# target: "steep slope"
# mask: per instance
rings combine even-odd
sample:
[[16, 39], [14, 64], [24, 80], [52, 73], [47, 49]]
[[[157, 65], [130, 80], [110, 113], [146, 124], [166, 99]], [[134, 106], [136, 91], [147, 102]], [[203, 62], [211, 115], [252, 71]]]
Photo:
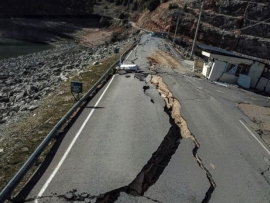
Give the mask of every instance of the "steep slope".
[[[205, 0], [202, 16], [201, 26], [199, 31], [198, 40], [204, 43], [208, 44], [249, 55], [261, 58], [270, 59], [270, 49], [268, 48], [270, 45], [270, 23], [267, 22], [270, 20], [270, 4], [265, 0], [250, 1], [228, 0]], [[200, 3], [188, 3], [186, 4], [182, 1], [178, 1], [180, 8], [180, 20], [178, 34], [193, 38], [200, 8]]]
[[[201, 24], [198, 36], [198, 41], [200, 42], [249, 55], [265, 59], [270, 59], [270, 29], [270, 2], [267, 0], [204, 0], [204, 6], [202, 14]], [[133, 19], [136, 19], [139, 26], [150, 29], [154, 31], [166, 31], [170, 28], [171, 33], [174, 33], [177, 19], [177, 15], [179, 15], [179, 26], [177, 31], [178, 39], [175, 41], [183, 46], [189, 47], [194, 36], [202, 0], [181, 0], [161, 1], [159, 6], [151, 12], [149, 8], [150, 3], [156, 0], [138, 1], [134, 1], [130, 4], [132, 9], [136, 3], [136, 9], [141, 12]]]

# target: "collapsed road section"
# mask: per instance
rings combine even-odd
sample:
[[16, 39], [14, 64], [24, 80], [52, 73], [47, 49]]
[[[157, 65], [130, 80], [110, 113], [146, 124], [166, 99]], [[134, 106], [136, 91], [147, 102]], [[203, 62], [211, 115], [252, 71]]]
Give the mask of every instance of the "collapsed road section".
[[[139, 173], [132, 183], [127, 186], [114, 190], [100, 196], [97, 201], [98, 203], [117, 202], [124, 202], [131, 201], [137, 202], [131, 196], [125, 195], [125, 193], [129, 194], [133, 196], [141, 196], [148, 199], [148, 201], [157, 202], [163, 202], [163, 201], [152, 197], [152, 192], [150, 192], [150, 198], [147, 193], [148, 189], [152, 186], [158, 181], [160, 176], [162, 176], [165, 169], [170, 163], [172, 157], [175, 153], [181, 141], [186, 138], [190, 138], [195, 145], [192, 150], [192, 153], [195, 158], [198, 165], [202, 169], [206, 176], [210, 186], [208, 188], [204, 193], [204, 195], [201, 201], [203, 203], [209, 202], [211, 196], [215, 189], [216, 185], [209, 171], [205, 168], [201, 159], [198, 154], [198, 150], [200, 146], [194, 135], [192, 135], [188, 128], [187, 122], [185, 120], [181, 115], [181, 106], [179, 101], [175, 98], [169, 90], [166, 84], [163, 82], [161, 77], [157, 76], [152, 76], [151, 82], [156, 88], [160, 95], [165, 101], [164, 111], [169, 115], [171, 127], [169, 131], [160, 145], [157, 150], [153, 153], [151, 158]], [[148, 86], [144, 86], [143, 89], [145, 94], [149, 96], [147, 93], [151, 88]], [[152, 104], [154, 102], [150, 96]]]
[[[201, 160], [197, 154], [199, 144], [193, 135], [189, 132], [186, 121], [181, 117], [180, 110], [181, 106], [177, 99], [175, 99], [167, 87], [162, 81], [162, 78], [154, 76], [147, 79], [148, 84], [144, 85], [133, 77], [129, 77], [119, 76], [119, 82], [123, 82], [130, 85], [123, 85], [119, 84], [123, 89], [118, 91], [127, 92], [127, 87], [134, 87], [134, 93], [141, 87], [140, 92], [137, 96], [141, 97], [144, 105], [147, 104], [147, 108], [158, 108], [161, 114], [165, 113], [169, 116], [170, 126], [165, 136], [155, 150], [149, 151], [152, 155], [139, 170], [137, 169], [132, 181], [119, 187], [99, 195], [94, 190], [99, 191], [100, 185], [90, 185], [88, 193], [80, 194], [81, 189], [74, 192], [69, 192], [65, 195], [56, 195], [40, 197], [41, 201], [49, 198], [51, 200], [56, 198], [60, 201], [68, 202], [77, 201], [81, 201], [91, 199], [91, 202], [100, 202], [104, 203], [113, 202], [130, 202], [128, 198], [144, 197], [153, 202], [186, 202], [185, 200], [194, 198], [198, 202], [207, 202], [210, 198], [215, 186], [210, 173], [204, 167]], [[164, 193], [170, 191], [174, 188], [175, 192], [172, 196], [176, 199], [174, 200], [163, 200], [157, 195], [163, 195], [157, 186], [161, 184], [165, 189]], [[123, 162], [124, 165], [118, 165], [117, 171], [126, 167], [127, 163]], [[103, 182], [106, 183], [106, 178], [99, 176], [100, 184]], [[145, 141], [147, 134], [143, 126], [144, 137], [139, 138]], [[109, 160], [99, 161], [96, 164], [107, 164]], [[152, 141], [157, 138], [153, 134], [149, 134]], [[113, 135], [110, 145], [112, 145], [115, 138]], [[89, 149], [96, 151], [94, 145]], [[91, 137], [91, 143], [95, 142], [93, 137]], [[164, 106], [163, 112], [159, 107]], [[185, 197], [187, 193], [190, 193], [188, 198]], [[113, 96], [120, 99], [113, 92]], [[134, 83], [139, 83], [138, 86], [134, 86]], [[149, 118], [152, 122], [156, 122], [153, 119]], [[127, 150], [123, 155], [127, 156]], [[191, 188], [187, 192], [185, 188]], [[134, 98], [130, 98], [131, 103]], [[108, 113], [103, 115], [108, 117]], [[137, 135], [142, 130], [137, 131]], [[203, 170], [199, 168], [197, 162], [200, 166]], [[95, 165], [90, 165], [93, 169]], [[109, 168], [111, 172], [114, 168]], [[58, 192], [58, 194], [63, 194], [63, 192]], [[134, 117], [134, 114], [128, 114]], [[123, 139], [123, 133], [120, 138]], [[112, 150], [118, 148], [110, 148]], [[123, 196], [123, 193], [128, 194]], [[192, 149], [194, 154], [192, 156]]]
[[171, 116], [176, 124], [178, 125], [181, 130], [182, 139], [183, 138], [188, 138], [192, 139], [195, 145], [194, 149], [193, 150], [193, 155], [196, 159], [200, 167], [204, 170], [208, 180], [210, 184], [210, 186], [203, 199], [202, 202], [203, 203], [209, 202], [210, 199], [212, 194], [213, 193], [216, 186], [215, 182], [211, 174], [210, 173], [203, 164], [202, 159], [199, 157], [198, 152], [200, 145], [198, 141], [194, 135], [190, 132], [186, 121], [185, 120], [181, 115], [181, 105], [179, 101], [175, 98], [168, 88], [169, 87], [165, 84], [160, 76], [153, 76], [151, 81], [156, 87], [160, 94], [164, 99], [166, 103], [167, 108], [171, 110]]

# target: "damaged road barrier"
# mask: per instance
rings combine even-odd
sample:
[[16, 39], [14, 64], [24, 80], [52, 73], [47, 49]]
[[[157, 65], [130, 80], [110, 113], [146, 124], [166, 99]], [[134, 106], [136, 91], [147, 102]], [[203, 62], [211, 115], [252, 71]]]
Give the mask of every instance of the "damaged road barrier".
[[138, 65], [134, 64], [121, 64], [119, 69], [122, 70], [126, 70], [133, 71], [137, 72], [139, 68]]

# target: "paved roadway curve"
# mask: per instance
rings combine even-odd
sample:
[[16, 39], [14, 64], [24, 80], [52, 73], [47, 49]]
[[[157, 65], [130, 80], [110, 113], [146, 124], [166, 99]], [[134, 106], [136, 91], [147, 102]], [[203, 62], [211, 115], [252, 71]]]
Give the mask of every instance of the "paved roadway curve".
[[[87, 106], [65, 136], [52, 161], [46, 170], [32, 187], [26, 199], [30, 199], [38, 195], [43, 196], [37, 202], [67, 202], [62, 196], [76, 188], [74, 195], [84, 192], [96, 196], [106, 193], [131, 184], [143, 168], [147, 164], [152, 163], [152, 154], [157, 151], [163, 140], [171, 131], [173, 125], [169, 122], [169, 117], [164, 110], [165, 103], [156, 90], [154, 86], [148, 83], [149, 89], [145, 89], [145, 82], [125, 75], [115, 75], [102, 89]], [[204, 80], [190, 77], [178, 72], [167, 70], [161, 74], [171, 91], [180, 102], [182, 106], [181, 110], [190, 130], [198, 140], [200, 144], [198, 152], [206, 168], [212, 175], [217, 186], [214, 191], [209, 202], [217, 203], [222, 202], [270, 202], [270, 187], [266, 177], [259, 174], [268, 169], [267, 160], [270, 160], [270, 156], [239, 121], [242, 118], [247, 119], [237, 108], [235, 103], [243, 101], [264, 102], [264, 98], [253, 94], [234, 89], [230, 89], [214, 85]], [[182, 139], [171, 158], [160, 172], [154, 184], [141, 196], [134, 196], [121, 192], [119, 198], [114, 202], [203, 202], [206, 193], [210, 187], [205, 171], [201, 169], [193, 155], [194, 143], [189, 139]], [[137, 63], [143, 71], [149, 72], [149, 65], [147, 59], [158, 47], [164, 46], [164, 40], [143, 36], [140, 44], [130, 53], [125, 63]], [[154, 170], [150, 168], [150, 174]]]

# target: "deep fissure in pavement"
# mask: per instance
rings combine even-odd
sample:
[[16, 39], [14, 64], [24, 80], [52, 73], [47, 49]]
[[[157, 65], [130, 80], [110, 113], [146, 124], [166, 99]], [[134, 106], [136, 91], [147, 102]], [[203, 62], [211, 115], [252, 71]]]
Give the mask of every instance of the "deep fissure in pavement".
[[171, 126], [167, 134], [158, 148], [152, 155], [152, 156], [147, 163], [142, 169], [134, 180], [127, 186], [118, 189], [113, 191], [111, 191], [99, 196], [96, 203], [111, 203], [116, 201], [120, 194], [120, 192], [125, 192], [132, 195], [137, 196], [143, 196], [146, 191], [157, 181], [164, 170], [169, 163], [173, 155], [176, 151], [180, 143], [181, 138], [180, 131], [179, 127], [178, 127], [170, 116], [170, 110], [165, 105], [164, 110], [170, 117], [170, 122]]
[[[182, 138], [181, 133], [179, 126], [175, 123], [173, 118], [171, 116], [171, 109], [164, 105], [164, 111], [168, 114], [171, 127], [158, 148], [152, 155], [152, 156], [147, 163], [138, 174], [134, 180], [127, 186], [108, 192], [99, 196], [96, 203], [112, 203], [116, 201], [120, 195], [121, 191], [126, 193], [135, 196], [143, 196], [146, 191], [157, 181], [164, 170], [169, 163], [172, 157], [175, 153], [179, 145]], [[148, 89], [151, 88], [147, 85], [143, 86], [144, 95]], [[150, 101], [153, 103], [152, 98]], [[142, 78], [141, 81], [145, 81]], [[157, 199], [155, 202], [159, 202]]]
[[[156, 152], [154, 152], [151, 158], [134, 180], [131, 184], [120, 189], [114, 190], [102, 195], [98, 199], [97, 203], [112, 203], [116, 201], [120, 194], [120, 192], [125, 192], [132, 195], [137, 196], [143, 196], [146, 191], [156, 182], [170, 161], [172, 156], [176, 151], [180, 143], [180, 140], [184, 138], [188, 138], [192, 139], [195, 145], [192, 152], [194, 157], [198, 163], [199, 167], [203, 169], [210, 184], [209, 188], [206, 192], [202, 203], [207, 203], [211, 198], [216, 186], [215, 182], [212, 177], [211, 173], [207, 170], [198, 154], [198, 150], [200, 145], [194, 135], [189, 131], [187, 123], [180, 113], [181, 105], [179, 101], [175, 98], [169, 90], [166, 84], [163, 82], [161, 77], [157, 76], [153, 76], [151, 81], [155, 86], [161, 96], [165, 101], [164, 111], [169, 115], [170, 121], [171, 126], [167, 134], [159, 147]], [[149, 88], [149, 86], [143, 86], [144, 94]]]
[[[194, 136], [190, 132], [187, 126], [186, 122], [182, 117], [180, 113], [181, 106], [179, 101], [175, 98], [174, 98], [172, 94], [168, 89], [167, 85], [163, 82], [161, 77], [153, 76], [151, 83], [155, 85], [161, 96], [165, 101], [164, 111], [168, 114], [171, 127], [158, 148], [152, 155], [152, 156], [147, 163], [138, 174], [134, 180], [129, 185], [107, 192], [96, 197], [86, 193], [84, 195], [80, 195], [76, 192], [69, 192], [65, 195], [53, 195], [53, 197], [57, 197], [65, 199], [68, 202], [76, 201], [81, 201], [86, 198], [96, 198], [96, 203], [113, 203], [119, 198], [121, 191], [134, 196], [144, 196], [144, 194], [152, 185], [156, 183], [162, 173], [169, 163], [172, 157], [175, 153], [180, 143], [181, 139], [186, 138], [190, 138], [194, 141], [195, 146], [193, 150], [193, 155], [196, 159], [198, 164], [205, 172], [210, 185], [209, 189], [206, 193], [202, 203], [206, 203], [210, 201], [211, 196], [215, 189], [216, 185], [210, 173], [204, 166], [197, 152], [200, 146], [200, 145]], [[149, 86], [143, 86], [144, 94], [149, 88]], [[155, 202], [159, 202], [157, 199]]]
[[138, 195], [138, 194], [143, 196], [146, 191], [157, 181], [164, 170], [169, 163], [172, 157], [175, 153], [180, 143], [181, 138], [180, 131], [179, 127], [178, 127], [170, 116], [170, 109], [168, 109], [165, 105], [164, 110], [167, 114], [168, 114], [170, 119], [169, 119], [171, 126], [167, 134], [162, 142], [158, 148], [152, 155], [152, 156], [148, 162], [143, 168], [132, 183], [128, 186], [129, 191], [126, 191], [130, 194]]
[[171, 112], [172, 112], [171, 116], [174, 120], [174, 122], [178, 125], [181, 130], [181, 134], [183, 138], [188, 138], [192, 139], [195, 145], [194, 149], [193, 150], [193, 155], [196, 159], [199, 166], [203, 169], [210, 184], [210, 186], [206, 193], [204, 198], [201, 203], [208, 203], [211, 198], [212, 194], [216, 188], [216, 184], [210, 172], [207, 170], [198, 154], [198, 150], [200, 147], [200, 145], [198, 141], [194, 135], [189, 131], [188, 126], [186, 120], [182, 117], [181, 112], [181, 105], [179, 101], [175, 98], [170, 90], [169, 90], [167, 85], [165, 84], [160, 76], [153, 76], [151, 81], [156, 87], [160, 94], [164, 99], [166, 103], [167, 107], [172, 109]]

